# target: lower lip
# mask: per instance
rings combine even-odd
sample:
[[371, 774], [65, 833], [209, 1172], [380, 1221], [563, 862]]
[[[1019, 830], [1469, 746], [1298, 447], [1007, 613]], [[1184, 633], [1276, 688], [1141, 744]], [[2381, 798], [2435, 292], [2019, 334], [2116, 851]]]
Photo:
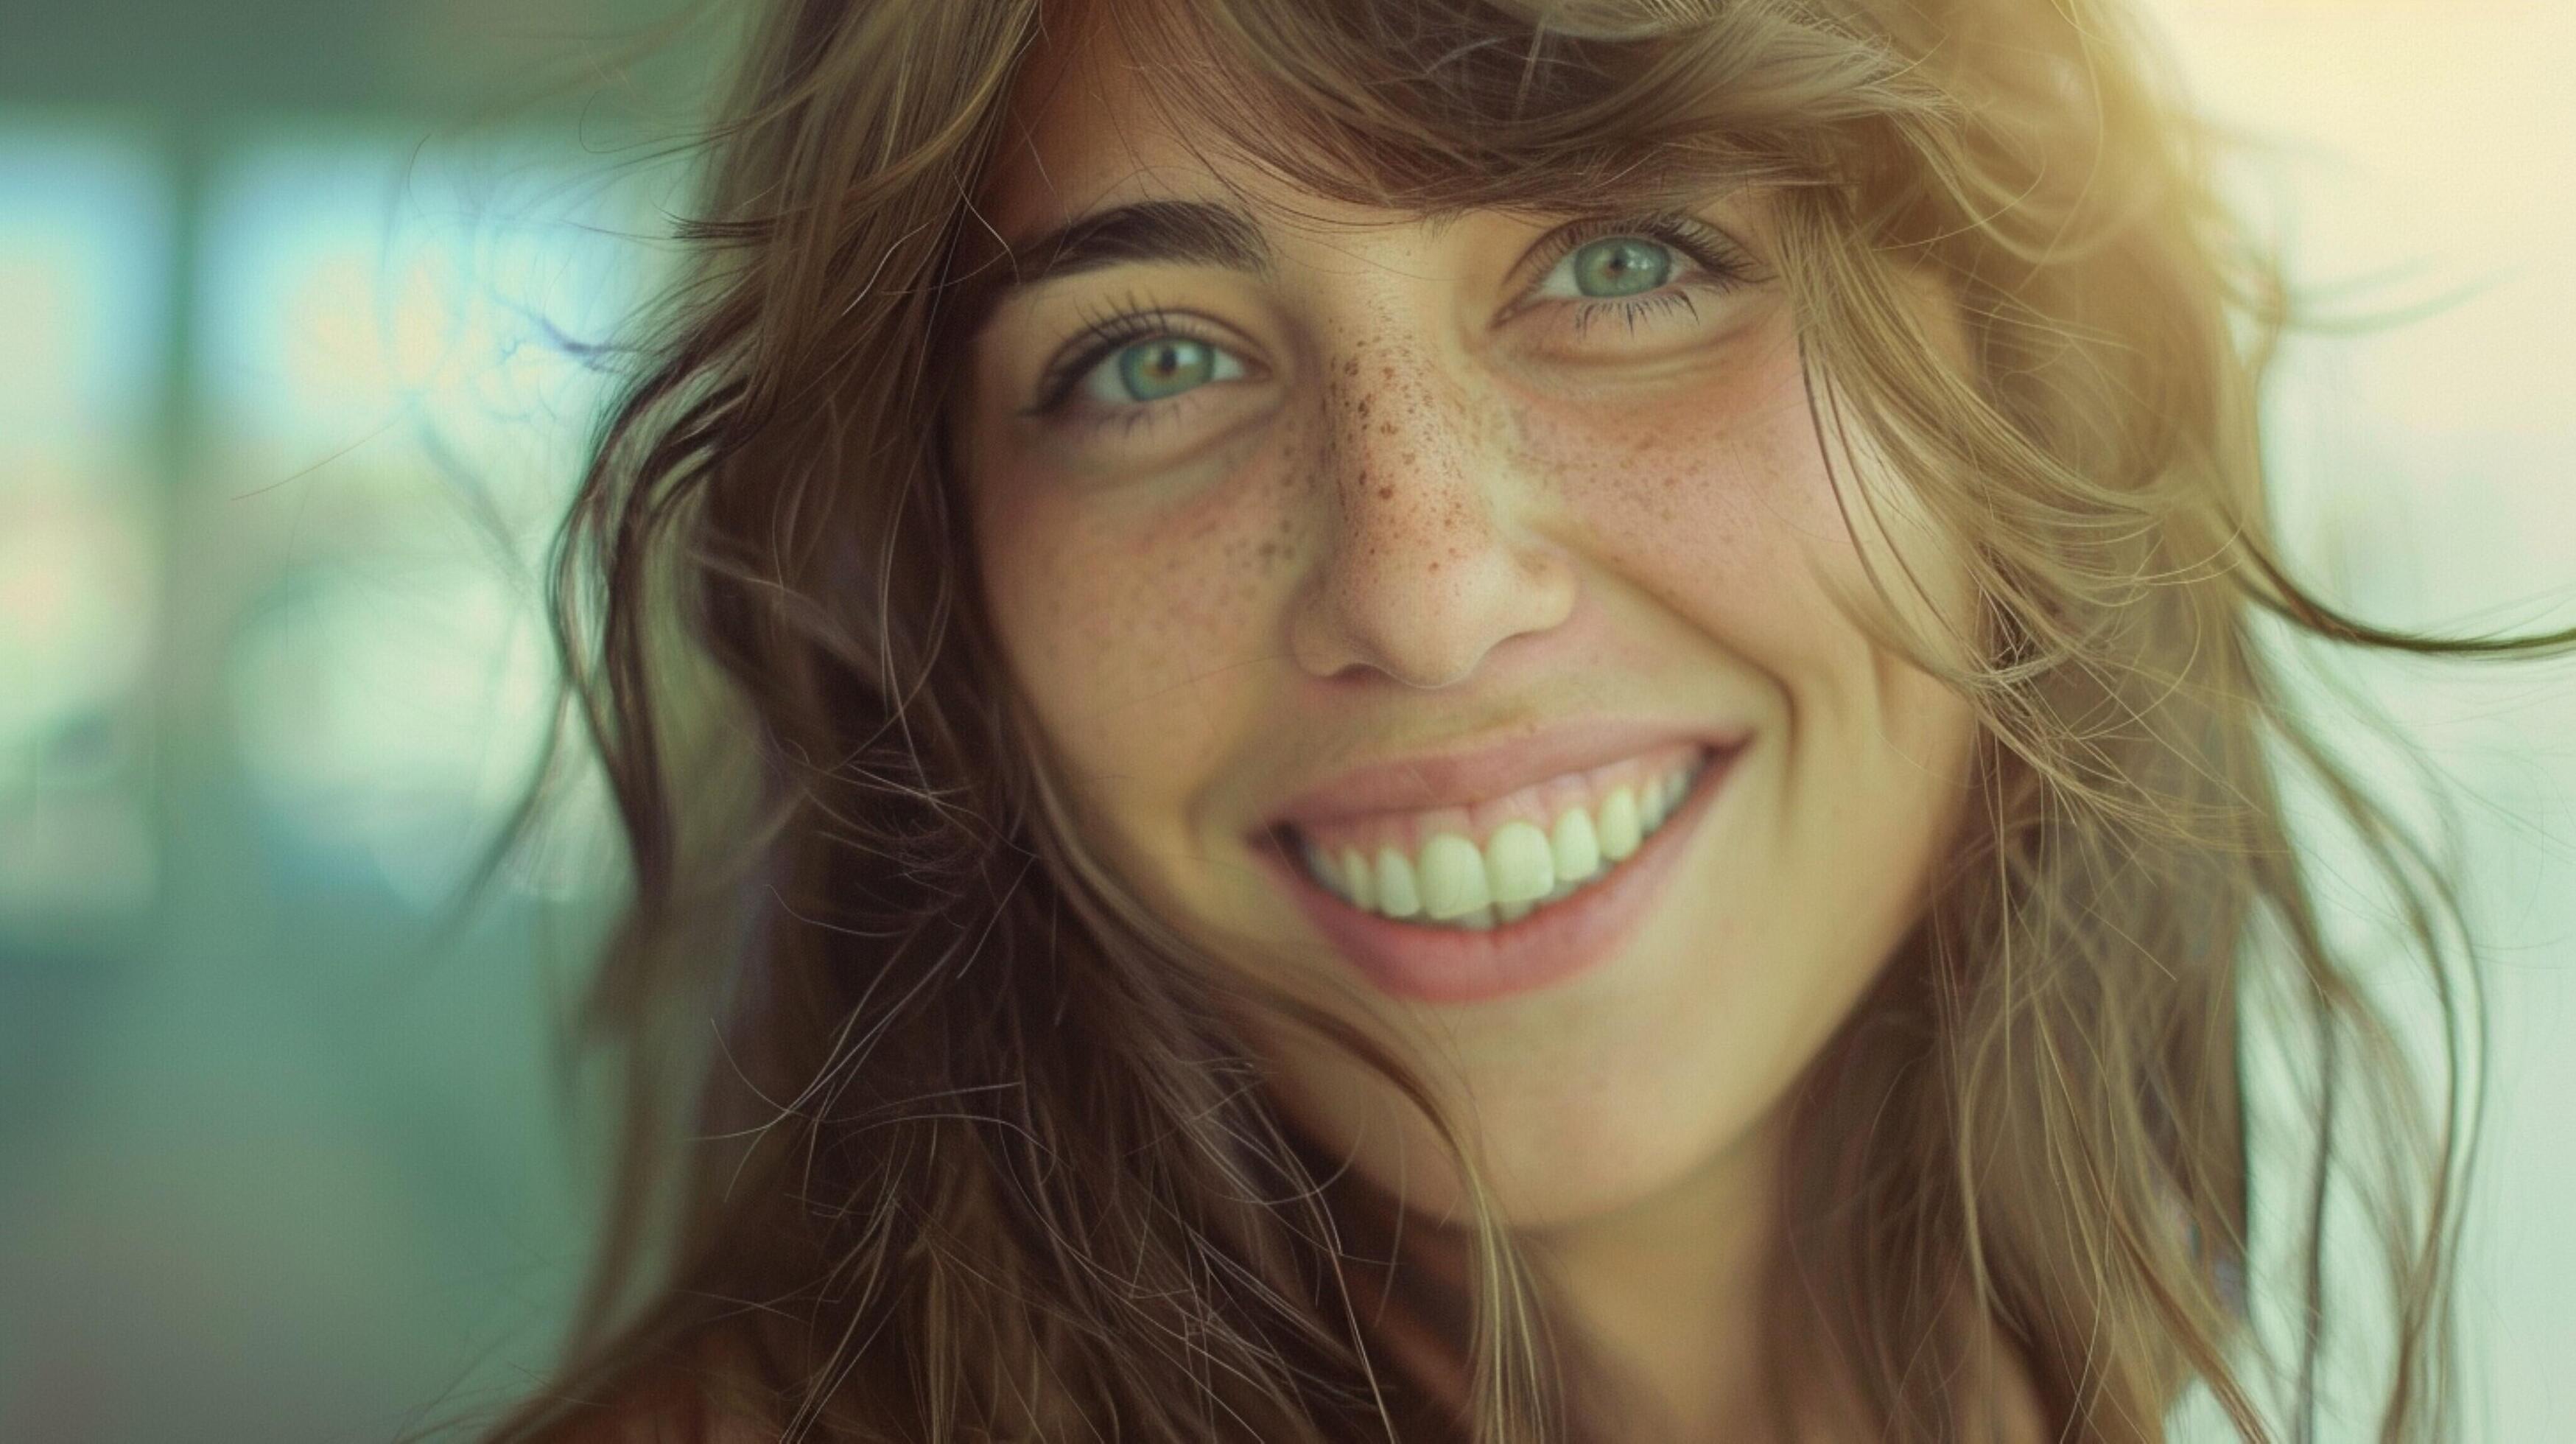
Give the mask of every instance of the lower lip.
[[1610, 958], [1642, 921], [1749, 742], [1712, 754], [1677, 811], [1605, 879], [1513, 922], [1482, 931], [1398, 922], [1351, 906], [1323, 888], [1278, 845], [1263, 848], [1267, 863], [1285, 878], [1289, 892], [1318, 930], [1380, 990], [1399, 997], [1442, 1004], [1496, 1000], [1569, 980]]

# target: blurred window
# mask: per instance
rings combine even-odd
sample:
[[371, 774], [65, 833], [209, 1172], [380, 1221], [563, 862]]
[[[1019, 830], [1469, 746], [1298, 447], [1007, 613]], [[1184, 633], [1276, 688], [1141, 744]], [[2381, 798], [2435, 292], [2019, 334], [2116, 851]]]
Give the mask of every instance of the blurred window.
[[151, 147], [110, 129], [26, 122], [0, 128], [0, 401], [0, 915], [138, 906], [153, 886], [154, 856], [140, 773], [156, 595], [156, 498], [151, 478], [170, 267], [169, 183]]
[[[426, 909], [452, 894], [526, 787], [550, 714], [552, 665], [536, 568], [567, 498], [605, 378], [586, 361], [586, 344], [635, 303], [636, 266], [618, 254], [630, 199], [579, 157], [552, 157], [488, 136], [462, 155], [422, 146], [400, 133], [287, 133], [246, 140], [210, 181], [199, 335], [205, 425], [203, 489], [230, 502], [206, 513], [242, 573], [217, 584], [241, 606], [228, 650], [223, 692], [238, 754], [291, 853], [289, 873], [326, 880], [360, 874]], [[604, 855], [604, 836], [549, 856]], [[553, 892], [578, 881], [560, 874], [527, 880]]]

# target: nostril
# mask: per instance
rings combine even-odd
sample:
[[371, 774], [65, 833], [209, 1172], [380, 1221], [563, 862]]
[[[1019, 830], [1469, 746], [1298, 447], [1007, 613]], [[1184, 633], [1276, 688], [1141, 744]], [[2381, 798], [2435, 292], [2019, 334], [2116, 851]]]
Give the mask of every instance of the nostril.
[[1399, 534], [1346, 538], [1322, 558], [1308, 585], [1292, 602], [1288, 649], [1303, 670], [1320, 679], [1343, 679], [1362, 667], [1419, 690], [1452, 687], [1472, 677], [1495, 648], [1516, 637], [1553, 630], [1573, 615], [1576, 588], [1573, 569], [1504, 544], [1500, 537], [1448, 539], [1428, 547]]

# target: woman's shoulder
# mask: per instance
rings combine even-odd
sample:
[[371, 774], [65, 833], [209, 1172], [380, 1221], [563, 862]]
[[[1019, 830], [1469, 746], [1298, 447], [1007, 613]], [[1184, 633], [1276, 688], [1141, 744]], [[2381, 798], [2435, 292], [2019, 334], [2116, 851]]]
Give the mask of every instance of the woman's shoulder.
[[705, 1343], [684, 1359], [668, 1361], [643, 1370], [610, 1392], [606, 1404], [586, 1410], [547, 1438], [547, 1444], [767, 1444], [781, 1436], [779, 1428], [758, 1418], [738, 1402], [740, 1391], [730, 1386], [746, 1377], [733, 1354], [719, 1346]]
[[596, 1435], [596, 1444], [773, 1444], [781, 1437], [777, 1428], [764, 1426], [739, 1416], [711, 1417], [703, 1414], [692, 1416], [684, 1429], [673, 1419], [648, 1416], [635, 1419], [615, 1432]]
[[2000, 1331], [1995, 1331], [1996, 1347], [1989, 1355], [1995, 1362], [1983, 1387], [1974, 1394], [1965, 1437], [1971, 1440], [1991, 1440], [1998, 1444], [2045, 1444], [2057, 1437], [2050, 1429], [2037, 1390], [2021, 1352], [2002, 1339]]
[[601, 1410], [590, 1412], [550, 1437], [549, 1444], [770, 1444], [781, 1436], [779, 1429], [714, 1404], [703, 1391], [673, 1382], [665, 1382], [631, 1392]]

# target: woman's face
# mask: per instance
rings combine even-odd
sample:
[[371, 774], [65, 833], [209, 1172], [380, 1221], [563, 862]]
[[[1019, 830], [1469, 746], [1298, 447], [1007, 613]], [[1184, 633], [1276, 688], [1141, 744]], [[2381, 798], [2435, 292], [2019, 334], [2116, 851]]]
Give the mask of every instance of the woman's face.
[[[951, 418], [992, 620], [1022, 696], [1094, 846], [1156, 912], [1219, 961], [1391, 1035], [1475, 1138], [1508, 1216], [1525, 1226], [1576, 1221], [1635, 1203], [1747, 1149], [1921, 909], [1927, 870], [1958, 813], [1973, 723], [1963, 702], [1869, 642], [1835, 598], [1867, 590], [1862, 558], [1929, 584], [1900, 604], [1964, 615], [1961, 584], [1923, 534], [1848, 530], [1811, 417], [1790, 307], [1769, 276], [1764, 208], [1740, 195], [1682, 217], [1468, 214], [1442, 220], [1352, 209], [1195, 155], [1153, 112], [1113, 46], [1089, 40], [1033, 71], [982, 212], [1021, 270], [975, 339], [971, 373]], [[1303, 1125], [1420, 1207], [1449, 1212], [1457, 1184], [1393, 1090], [1328, 1044], [1253, 1020], [1279, 1095]]]

